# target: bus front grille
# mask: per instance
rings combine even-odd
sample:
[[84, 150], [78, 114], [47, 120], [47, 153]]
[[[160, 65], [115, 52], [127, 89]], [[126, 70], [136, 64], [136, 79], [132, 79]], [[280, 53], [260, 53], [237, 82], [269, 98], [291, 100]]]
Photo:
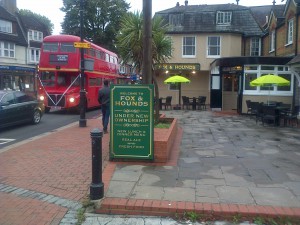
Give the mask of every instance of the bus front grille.
[[53, 95], [49, 95], [48, 98], [48, 106], [56, 106], [65, 107], [65, 96], [61, 97], [63, 96], [60, 94], [57, 94]]

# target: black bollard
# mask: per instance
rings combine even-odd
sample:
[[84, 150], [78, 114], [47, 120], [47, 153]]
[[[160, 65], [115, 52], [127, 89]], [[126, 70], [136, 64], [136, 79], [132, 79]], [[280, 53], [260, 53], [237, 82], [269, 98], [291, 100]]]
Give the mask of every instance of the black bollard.
[[96, 128], [91, 131], [92, 147], [92, 182], [90, 186], [90, 198], [91, 200], [95, 200], [103, 198], [104, 194], [104, 185], [102, 181], [102, 143], [103, 131], [100, 131], [100, 130]]

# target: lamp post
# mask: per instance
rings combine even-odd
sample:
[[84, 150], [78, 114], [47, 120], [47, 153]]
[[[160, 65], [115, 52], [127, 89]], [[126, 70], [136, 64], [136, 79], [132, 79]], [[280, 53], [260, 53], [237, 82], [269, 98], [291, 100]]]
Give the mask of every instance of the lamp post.
[[152, 0], [143, 0], [143, 15], [144, 19], [143, 30], [143, 83], [146, 84], [151, 84], [152, 82], [152, 25], [151, 21], [152, 15]]
[[[81, 62], [81, 66], [80, 71], [81, 69], [80, 80], [80, 114], [79, 127], [86, 127], [86, 120], [85, 115], [86, 109], [85, 104], [86, 106], [86, 93], [84, 85], [85, 76], [84, 75], [84, 49], [82, 48], [80, 48]], [[80, 37], [82, 43], [83, 41], [83, 0], [80, 0]]]

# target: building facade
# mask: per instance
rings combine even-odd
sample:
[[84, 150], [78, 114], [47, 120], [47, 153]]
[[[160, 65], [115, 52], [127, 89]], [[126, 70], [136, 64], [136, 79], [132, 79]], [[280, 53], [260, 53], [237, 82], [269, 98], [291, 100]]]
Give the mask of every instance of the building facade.
[[[191, 97], [206, 96], [212, 109], [221, 110], [236, 110], [240, 113], [246, 112], [246, 99], [265, 101], [269, 94], [274, 100], [286, 103], [295, 103], [295, 76], [287, 63], [296, 55], [294, 43], [300, 42], [295, 32], [299, 32], [299, 23], [294, 18], [297, 14], [298, 2], [293, 0], [281, 5], [276, 5], [252, 7], [246, 7], [234, 4], [206, 5], [189, 5], [187, 0], [183, 6], [178, 3], [175, 7], [156, 13], [155, 16], [161, 16], [169, 26], [167, 34], [172, 40], [174, 48], [173, 57], [167, 64], [157, 66], [156, 75], [159, 81], [160, 94], [162, 97], [172, 95], [174, 100], [173, 104], [179, 103], [178, 90], [170, 85], [162, 83], [164, 79], [173, 74], [180, 74], [189, 78], [191, 83], [182, 85], [182, 95]], [[270, 91], [263, 88], [250, 86], [250, 81], [267, 73], [277, 74], [291, 81], [291, 87], [275, 87]], [[180, 63], [201, 65], [199, 70], [178, 69], [170, 70], [170, 65]], [[275, 40], [272, 29], [281, 34]], [[291, 39], [291, 34], [294, 39], [293, 43], [286, 42], [286, 38]], [[274, 25], [274, 22], [282, 24], [284, 20], [284, 26]], [[276, 41], [277, 45], [269, 40]], [[272, 46], [274, 50], [270, 50]]]
[[23, 91], [35, 93], [36, 89], [35, 77], [39, 60], [40, 50], [42, 43], [43, 37], [48, 35], [51, 33], [44, 24], [38, 21], [33, 16], [26, 16], [19, 14], [17, 9], [16, 0], [0, 0], [0, 90], [7, 89], [21, 90]]

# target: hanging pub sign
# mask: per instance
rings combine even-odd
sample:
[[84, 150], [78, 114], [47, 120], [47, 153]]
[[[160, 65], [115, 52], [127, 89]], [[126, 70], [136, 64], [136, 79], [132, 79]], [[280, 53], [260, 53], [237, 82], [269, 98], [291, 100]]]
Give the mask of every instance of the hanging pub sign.
[[153, 160], [154, 138], [154, 126], [153, 128], [154, 120], [154, 107], [153, 109], [154, 101], [153, 85], [117, 85], [111, 84], [111, 100], [110, 137], [110, 158], [137, 159], [146, 159]]

